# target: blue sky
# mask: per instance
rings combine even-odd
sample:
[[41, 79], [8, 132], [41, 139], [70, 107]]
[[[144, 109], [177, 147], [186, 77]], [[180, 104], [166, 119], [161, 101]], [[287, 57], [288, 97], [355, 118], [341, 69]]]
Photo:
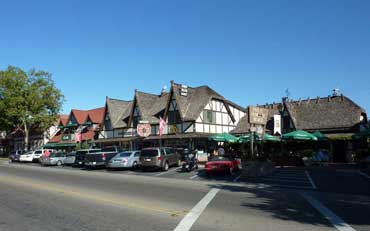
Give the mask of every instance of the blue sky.
[[159, 93], [164, 84], [168, 86], [171, 79], [192, 86], [207, 84], [229, 99], [243, 106], [280, 101], [288, 88], [293, 99], [330, 95], [333, 88], [340, 88], [342, 92], [370, 112], [370, 1], [363, 0], [339, 1], [335, 0], [317, 1], [303, 1], [191, 0], [91, 1], [66, 0], [60, 1], [25, 1], [1, 1], [0, 28], [0, 69], [12, 65], [27, 69], [34, 67], [51, 72], [56, 83], [66, 97], [63, 111], [68, 113], [71, 108], [88, 109], [105, 105], [105, 96], [131, 100], [135, 88], [146, 92]]

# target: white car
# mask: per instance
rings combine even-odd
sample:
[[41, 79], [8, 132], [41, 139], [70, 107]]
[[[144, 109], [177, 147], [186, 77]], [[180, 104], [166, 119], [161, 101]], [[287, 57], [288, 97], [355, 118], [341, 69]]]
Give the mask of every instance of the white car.
[[[47, 149], [42, 149], [44, 150], [37, 150], [28, 152], [25, 154], [20, 156], [20, 162], [34, 162], [34, 161], [38, 162], [41, 156], [43, 156], [45, 152]], [[51, 154], [52, 150], [48, 150]]]

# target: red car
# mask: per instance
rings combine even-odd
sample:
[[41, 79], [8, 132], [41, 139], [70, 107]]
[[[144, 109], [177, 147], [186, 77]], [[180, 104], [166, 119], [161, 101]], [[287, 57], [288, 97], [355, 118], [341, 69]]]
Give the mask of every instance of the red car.
[[241, 163], [240, 160], [232, 158], [221, 156], [216, 156], [218, 157], [213, 157], [211, 160], [206, 163], [205, 168], [206, 174], [209, 175], [215, 173], [227, 173], [231, 174], [235, 171], [238, 171], [240, 167], [239, 167]]

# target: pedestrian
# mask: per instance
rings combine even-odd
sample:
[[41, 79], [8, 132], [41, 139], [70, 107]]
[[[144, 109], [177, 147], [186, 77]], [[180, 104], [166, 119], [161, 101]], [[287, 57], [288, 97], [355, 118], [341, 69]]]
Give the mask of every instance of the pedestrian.
[[225, 151], [223, 147], [221, 145], [218, 149], [218, 155], [220, 156], [224, 156], [225, 155]]
[[45, 157], [49, 157], [50, 156], [50, 152], [47, 148], [45, 151], [44, 149], [44, 155]]

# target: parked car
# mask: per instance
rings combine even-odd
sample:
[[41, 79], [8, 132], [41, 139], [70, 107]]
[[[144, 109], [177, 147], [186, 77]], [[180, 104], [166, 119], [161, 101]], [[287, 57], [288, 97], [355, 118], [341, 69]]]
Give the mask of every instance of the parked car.
[[89, 168], [104, 167], [105, 167], [110, 160], [121, 151], [118, 147], [116, 147], [112, 146], [114, 147], [109, 147], [103, 148], [100, 152], [92, 153], [87, 153], [85, 157], [85, 167]]
[[86, 154], [91, 153], [97, 153], [101, 151], [101, 149], [80, 149], [82, 150], [78, 150], [75, 155], [75, 161], [73, 165], [73, 166], [78, 167], [82, 167], [84, 166]]
[[64, 159], [64, 164], [67, 165], [73, 165], [75, 162], [76, 156], [76, 152], [69, 152], [71, 153], [67, 153], [66, 156], [65, 161]]
[[48, 157], [44, 156], [43, 155], [40, 159], [40, 163], [43, 165], [51, 165], [60, 166], [64, 165], [64, 162], [66, 158], [66, 154], [61, 152], [56, 152], [58, 153], [53, 152], [55, 153], [51, 153]]
[[213, 157], [210, 161], [206, 162], [205, 167], [205, 171], [207, 175], [210, 175], [214, 173], [227, 173], [231, 174], [235, 171], [238, 171], [241, 165], [240, 160], [229, 157], [221, 156], [215, 156], [217, 157]]
[[53, 150], [45, 149], [40, 149], [42, 150], [37, 150], [28, 152], [20, 156], [20, 162], [39, 162], [40, 157], [43, 156], [43, 155], [45, 152], [47, 150], [51, 153], [53, 152]]
[[12, 151], [9, 155], [9, 160], [12, 162], [18, 162], [20, 161], [20, 157], [23, 153], [24, 154], [26, 153], [23, 151], [17, 150], [19, 151]]
[[137, 169], [139, 164], [140, 159], [140, 151], [124, 151], [126, 152], [121, 152], [117, 154], [110, 160], [109, 161], [106, 166], [109, 169], [128, 168]]
[[180, 162], [179, 160], [180, 158], [178, 154], [176, 153], [175, 149], [167, 147], [163, 147], [161, 148], [146, 148], [142, 149], [140, 157], [140, 166], [142, 170], [148, 169], [149, 168], [156, 169], [160, 169], [164, 171], [168, 170], [170, 166], [179, 166]]

